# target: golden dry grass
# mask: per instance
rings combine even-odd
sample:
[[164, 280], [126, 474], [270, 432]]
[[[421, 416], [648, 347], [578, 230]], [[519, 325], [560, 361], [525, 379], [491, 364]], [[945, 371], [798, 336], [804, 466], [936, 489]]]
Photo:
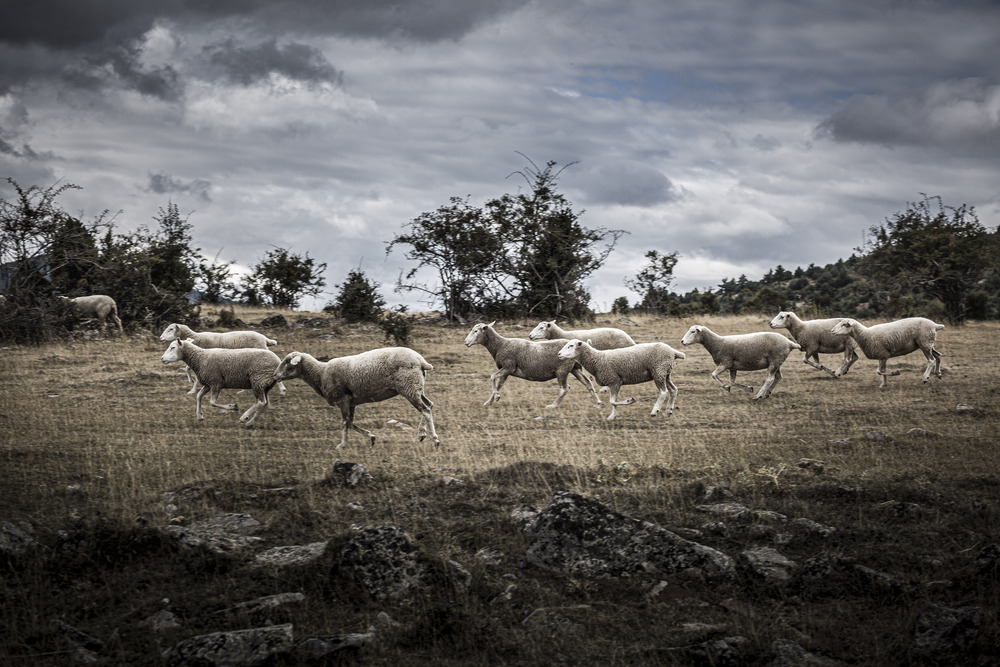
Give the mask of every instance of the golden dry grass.
[[[27, 521], [43, 533], [102, 522], [121, 528], [203, 518], [219, 511], [246, 511], [269, 526], [269, 544], [295, 544], [346, 534], [350, 525], [400, 524], [425, 548], [471, 567], [481, 590], [503, 590], [503, 579], [472, 564], [479, 547], [500, 547], [515, 564], [524, 545], [505, 517], [521, 503], [545, 506], [558, 489], [596, 497], [619, 511], [672, 528], [695, 528], [709, 519], [692, 508], [702, 485], [726, 488], [737, 502], [837, 526], [844, 534], [831, 545], [791, 545], [789, 556], [798, 561], [826, 548], [904, 578], [943, 579], [985, 545], [997, 542], [1000, 399], [1000, 324], [991, 321], [940, 331], [937, 346], [944, 356], [944, 377], [921, 385], [922, 354], [890, 360], [890, 368], [903, 371], [879, 391], [874, 361], [860, 359], [846, 377], [835, 379], [800, 362], [802, 353], [792, 352], [772, 398], [755, 404], [744, 391], [725, 392], [708, 376], [714, 366], [702, 346], [687, 347], [673, 377], [680, 390], [674, 415], [648, 416], [656, 393], [651, 383], [622, 390], [638, 403], [620, 408], [615, 422], [604, 420], [611, 408], [595, 409], [577, 381], [558, 410], [544, 409], [556, 394], [556, 384], [508, 379], [498, 405], [484, 407], [494, 366], [485, 348], [463, 346], [468, 327], [416, 324], [410, 343], [434, 365], [426, 384], [442, 446], [416, 442], [413, 431], [390, 420], [416, 426], [418, 414], [401, 398], [357, 408], [357, 422], [378, 437], [372, 448], [355, 432], [339, 452], [340, 415], [301, 381], [290, 381], [284, 398], [273, 390], [271, 408], [251, 430], [237, 423], [240, 414], [208, 407], [200, 424], [181, 370], [158, 360], [165, 346], [150, 333], [0, 350], [0, 520]], [[686, 637], [669, 626], [676, 610], [655, 606], [667, 627], [632, 627], [650, 611], [648, 602], [622, 588], [536, 571], [534, 596], [526, 594], [525, 607], [584, 600], [602, 611], [589, 618], [587, 638], [522, 643], [515, 620], [489, 617], [460, 624], [463, 632], [483, 622], [499, 635], [492, 643], [468, 638], [422, 646], [415, 662], [475, 662], [670, 662], [659, 650]], [[724, 616], [728, 634], [745, 634], [760, 648], [794, 628], [808, 646], [844, 660], [895, 662], [913, 613], [910, 601], [823, 602], [814, 608], [773, 595], [743, 614], [705, 612], [710, 621]], [[55, 615], [87, 625], [95, 632], [127, 634], [125, 617], [154, 609], [163, 592], [151, 585], [128, 604], [107, 592], [83, 592], [78, 603], [35, 590], [35, 602], [1, 612], [0, 625], [9, 636], [0, 656], [31, 656], [28, 638]], [[382, 332], [373, 326], [335, 324], [273, 331], [279, 357], [294, 349], [329, 358], [382, 346]], [[634, 317], [638, 323], [623, 325], [637, 341], [661, 340], [679, 349], [682, 334], [696, 321], [724, 334], [768, 329], [765, 317], [706, 317], [688, 320]], [[354, 613], [317, 603], [296, 626], [324, 635], [359, 630], [377, 609], [358, 607]], [[173, 590], [191, 608], [237, 602], [256, 588], [228, 580], [199, 584], [215, 593]], [[349, 490], [311, 485], [329, 474], [336, 459], [362, 463], [378, 481], [371, 489]], [[164, 508], [161, 492], [208, 485], [221, 493], [189, 506], [180, 519]], [[900, 525], [879, 515], [878, 506], [903, 499], [930, 506], [921, 522]], [[293, 502], [260, 502], [257, 490], [295, 485], [307, 490]], [[152, 640], [145, 635], [124, 641], [112, 662], [133, 663]], [[398, 662], [402, 649], [383, 648], [367, 654], [372, 662]], [[525, 337], [534, 322], [497, 324], [503, 335]], [[750, 543], [736, 538], [711, 544], [734, 555]], [[803, 458], [821, 459], [826, 469], [820, 475], [795, 465]], [[980, 646], [998, 638], [995, 615], [981, 633]], [[996, 605], [996, 581], [976, 598], [979, 604]], [[237, 309], [237, 317], [254, 323], [270, 312]], [[465, 485], [445, 491], [439, 482], [447, 474]], [[844, 489], [863, 489], [863, 500], [841, 498]], [[253, 398], [245, 394], [234, 397], [244, 410]], [[763, 371], [743, 376], [758, 387]], [[462, 613], [475, 617], [482, 609], [465, 606]], [[882, 441], [865, 437], [876, 430], [888, 437]], [[605, 315], [595, 325], [619, 324]], [[284, 313], [290, 319], [323, 314]], [[907, 434], [921, 428], [933, 436]], [[896, 620], [885, 620], [887, 604]]]

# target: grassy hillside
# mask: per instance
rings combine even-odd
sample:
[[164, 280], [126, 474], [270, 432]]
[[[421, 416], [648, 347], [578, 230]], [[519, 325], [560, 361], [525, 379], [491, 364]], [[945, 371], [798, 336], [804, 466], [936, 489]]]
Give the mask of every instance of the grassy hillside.
[[[358, 408], [356, 421], [378, 437], [372, 448], [355, 432], [339, 452], [340, 415], [300, 380], [289, 381], [286, 397], [272, 391], [272, 407], [250, 431], [236, 421], [241, 413], [210, 408], [200, 424], [181, 369], [159, 362], [164, 346], [155, 335], [131, 335], [0, 350], [0, 521], [28, 522], [44, 548], [33, 563], [0, 562], [0, 663], [64, 664], [66, 650], [50, 632], [56, 618], [105, 640], [108, 664], [156, 664], [161, 651], [187, 637], [232, 627], [212, 613], [253, 597], [292, 590], [307, 594], [305, 602], [268, 620], [294, 622], [296, 636], [364, 632], [382, 610], [408, 627], [401, 638], [361, 649], [365, 664], [599, 664], [670, 663], [666, 648], [727, 635], [745, 635], [764, 665], [773, 639], [792, 639], [808, 649], [846, 662], [903, 663], [917, 613], [930, 602], [981, 607], [984, 619], [971, 654], [996, 661], [998, 584], [995, 570], [974, 585], [956, 584], [958, 574], [983, 547], [1000, 542], [1000, 382], [1000, 324], [992, 322], [942, 330], [938, 339], [945, 375], [922, 386], [923, 357], [919, 353], [889, 362], [902, 372], [879, 391], [874, 361], [862, 359], [840, 380], [802, 364], [794, 351], [770, 400], [754, 404], [746, 392], [725, 393], [709, 376], [714, 364], [701, 346], [686, 348], [673, 378], [680, 388], [675, 414], [648, 417], [656, 392], [651, 383], [622, 390], [638, 400], [608, 423], [609, 406], [595, 409], [576, 380], [559, 409], [544, 409], [557, 393], [556, 384], [509, 379], [498, 404], [484, 408], [494, 367], [486, 349], [462, 345], [468, 328], [418, 323], [410, 341], [434, 365], [427, 382], [442, 446], [416, 442], [417, 413], [401, 398]], [[904, 594], [849, 590], [814, 597], [729, 584], [671, 581], [673, 594], [649, 598], [646, 580], [583, 580], [523, 564], [525, 541], [508, 518], [519, 505], [546, 506], [555, 491], [570, 490], [598, 499], [619, 512], [680, 531], [718, 520], [695, 509], [713, 486], [718, 497], [836, 527], [835, 535], [783, 543], [731, 524], [728, 536], [704, 532], [697, 540], [734, 556], [750, 546], [771, 545], [799, 563], [823, 551], [884, 572], [907, 584]], [[135, 538], [138, 527], [195, 521], [222, 512], [246, 512], [269, 527], [263, 535], [268, 546], [343, 539], [356, 526], [398, 525], [427, 551], [459, 562], [473, 574], [473, 587], [455, 599], [380, 604], [338, 587], [319, 571], [283, 578], [254, 577], [230, 561], [190, 559], [164, 545]], [[273, 330], [279, 358], [296, 349], [321, 357], [346, 355], [382, 346], [382, 332], [373, 326], [329, 324]], [[647, 319], [622, 325], [638, 342], [660, 340], [680, 349], [680, 337], [696, 321], [724, 334], [767, 329], [762, 317], [704, 317], [697, 319]], [[336, 460], [362, 463], [376, 480], [355, 490], [322, 485]], [[527, 613], [539, 608], [564, 609], [577, 629], [541, 634], [521, 624]], [[182, 628], [159, 634], [137, 624], [165, 605], [186, 620]], [[177, 510], [167, 509], [162, 493], [211, 488]], [[496, 324], [503, 335], [525, 337], [534, 321]], [[488, 546], [504, 554], [499, 565], [486, 565], [474, 554]], [[83, 536], [84, 547], [64, 550], [65, 534]], [[261, 493], [276, 486], [299, 489], [289, 497]], [[494, 601], [513, 581], [517, 587], [510, 601]], [[263, 312], [237, 312], [245, 322], [260, 321]], [[821, 469], [799, 467], [802, 458], [822, 461]], [[248, 393], [234, 397], [242, 411], [253, 400]], [[759, 388], [763, 371], [743, 375]], [[463, 483], [446, 487], [446, 475]], [[606, 315], [597, 324], [619, 324]]]

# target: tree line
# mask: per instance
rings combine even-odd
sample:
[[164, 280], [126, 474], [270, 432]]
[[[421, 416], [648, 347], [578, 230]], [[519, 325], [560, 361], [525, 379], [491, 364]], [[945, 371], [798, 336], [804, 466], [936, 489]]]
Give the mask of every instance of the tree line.
[[[323, 293], [326, 264], [283, 248], [269, 249], [248, 274], [233, 280], [232, 262], [206, 261], [193, 244], [192, 225], [171, 202], [152, 219], [155, 224], [127, 233], [115, 233], [115, 216], [105, 211], [87, 222], [62, 210], [57, 198], [75, 185], [23, 188], [9, 178], [15, 196], [0, 202], [0, 284], [5, 298], [0, 313], [0, 340], [31, 342], [66, 334], [74, 327], [73, 315], [57, 295], [110, 294], [119, 302], [119, 315], [126, 324], [154, 330], [172, 321], [196, 326], [201, 303], [231, 303], [296, 309], [303, 298]], [[948, 207], [937, 197], [926, 197], [868, 230], [867, 243], [844, 261], [789, 270], [779, 265], [757, 280], [724, 278], [716, 287], [680, 294], [670, 289], [680, 254], [666, 250], [650, 250], [639, 273], [622, 281], [639, 298], [617, 297], [613, 310], [679, 316], [707, 313], [733, 314], [794, 309], [806, 316], [898, 317], [919, 314], [956, 322], [1000, 317], [1000, 230], [985, 229], [971, 206]], [[550, 160], [541, 168], [527, 158], [528, 167], [510, 174], [523, 184], [517, 191], [477, 204], [457, 196], [434, 211], [419, 214], [386, 244], [386, 255], [400, 251], [412, 267], [398, 276], [395, 291], [420, 294], [430, 308], [440, 308], [449, 321], [494, 317], [587, 319], [593, 316], [585, 280], [603, 265], [625, 230], [584, 227], [582, 216], [559, 190], [558, 180], [565, 168]], [[359, 268], [350, 271], [325, 310], [350, 321], [376, 321], [396, 341], [405, 343], [409, 328], [404, 306], [388, 312], [377, 285]]]

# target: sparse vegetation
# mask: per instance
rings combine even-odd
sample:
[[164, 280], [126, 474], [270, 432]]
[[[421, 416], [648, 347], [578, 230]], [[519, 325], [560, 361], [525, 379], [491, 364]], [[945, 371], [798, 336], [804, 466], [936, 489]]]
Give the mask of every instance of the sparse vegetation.
[[[647, 409], [624, 412], [612, 423], [576, 385], [557, 410], [544, 410], [555, 386], [510, 378], [502, 402], [482, 407], [493, 368], [488, 356], [462, 345], [467, 328], [413, 321], [408, 343], [434, 365], [426, 384], [442, 446], [419, 442], [395, 420], [412, 421], [412, 408], [400, 398], [365, 406], [357, 421], [378, 437], [373, 448], [354, 440], [338, 452], [339, 412], [318, 402], [311, 388], [294, 380], [257, 429], [244, 430], [234, 411], [197, 423], [179, 370], [159, 363], [164, 346], [150, 333], [4, 349], [0, 359], [0, 521], [29, 523], [40, 546], [30, 560], [0, 559], [0, 664], [66, 665], [71, 655], [51, 627], [56, 618], [103, 641], [102, 665], [159, 665], [164, 650], [193, 635], [250, 626], [218, 612], [255, 597], [292, 591], [306, 595], [299, 605], [273, 611], [266, 621], [294, 624], [296, 637], [364, 633], [382, 611], [401, 624], [391, 638], [356, 649], [362, 664], [675, 664], [669, 648], [737, 634], [748, 638], [751, 664], [770, 664], [772, 640], [789, 638], [815, 653], [851, 664], [908, 664], [916, 616], [930, 602], [983, 609], [981, 626], [964, 664], [992, 664], [1000, 658], [1000, 584], [995, 568], [971, 579], [964, 574], [978, 551], [1000, 541], [1000, 391], [995, 380], [999, 324], [975, 322], [940, 332], [937, 348], [944, 354], [944, 377], [921, 386], [922, 356], [899, 358], [900, 377], [886, 390], [876, 389], [875, 362], [861, 358], [847, 377], [835, 379], [799, 363], [786, 365], [780, 391], [761, 404], [741, 393], [725, 394], [708, 376], [714, 365], [705, 349], [691, 347], [672, 375], [680, 390], [671, 418], [649, 418]], [[543, 508], [560, 489], [578, 492], [627, 515], [676, 531], [701, 530], [698, 541], [735, 557], [750, 546], [771, 546], [799, 564], [822, 553], [885, 573], [902, 586], [883, 588], [836, 577], [807, 592], [737, 580], [712, 585], [695, 578], [642, 577], [592, 579], [549, 571], [525, 562], [526, 538], [511, 524], [511, 511], [525, 504]], [[399, 525], [425, 552], [461, 563], [473, 576], [468, 590], [431, 593], [403, 603], [372, 600], [339, 580], [333, 554], [361, 526]], [[307, 567], [269, 575], [247, 569], [238, 556], [179, 553], [175, 544], [147, 527], [188, 524], [222, 512], [248, 513], [267, 526], [261, 549], [331, 540], [323, 559]], [[727, 518], [728, 534], [702, 528], [718, 519], [695, 508], [709, 498], [813, 520], [836, 530], [828, 536], [798, 534], [785, 544]], [[351, 354], [382, 346], [383, 331], [370, 325], [335, 323], [282, 330], [276, 354], [299, 350], [321, 357]], [[635, 325], [623, 325], [638, 342], [660, 340], [676, 347], [689, 325], [700, 322], [723, 334], [766, 330], [768, 317], [649, 318], [632, 314]], [[325, 484], [337, 459], [364, 464], [375, 481], [352, 489]], [[175, 612], [181, 627], [155, 632], [140, 622], [164, 608]], [[523, 622], [538, 608], [570, 620], [558, 630]], [[651, 406], [657, 392], [651, 383], [630, 387], [638, 402]], [[252, 325], [270, 312], [235, 306], [234, 317]], [[506, 335], [527, 336], [532, 321], [497, 323]], [[476, 555], [482, 548], [498, 552], [496, 565]], [[617, 316], [598, 316], [594, 325], [618, 325]], [[764, 371], [742, 376], [758, 386]], [[284, 312], [290, 322], [315, 315]], [[228, 396], [247, 408], [249, 396]], [[664, 578], [666, 587], [647, 595]]]

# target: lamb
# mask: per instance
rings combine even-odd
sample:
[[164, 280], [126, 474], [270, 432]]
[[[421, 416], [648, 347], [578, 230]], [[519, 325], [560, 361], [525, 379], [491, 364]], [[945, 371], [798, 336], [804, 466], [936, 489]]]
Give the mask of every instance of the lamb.
[[216, 400], [221, 390], [227, 388], [252, 390], [257, 401], [239, 419], [249, 427], [253, 426], [257, 419], [269, 406], [268, 393], [275, 384], [274, 374], [279, 362], [277, 355], [267, 349], [203, 349], [188, 340], [176, 340], [171, 342], [161, 359], [164, 364], [182, 360], [194, 372], [202, 386], [196, 397], [196, 413], [198, 421], [204, 419], [201, 404], [203, 395], [210, 389], [210, 405], [225, 410], [237, 410], [237, 404], [218, 404]]
[[926, 383], [932, 371], [940, 378], [942, 374], [941, 367], [941, 355], [934, 347], [938, 330], [945, 328], [944, 324], [938, 324], [929, 319], [920, 317], [913, 317], [867, 327], [855, 320], [848, 318], [842, 319], [830, 331], [837, 335], [848, 335], [855, 340], [868, 359], [878, 359], [877, 373], [882, 376], [880, 388], [887, 387], [887, 377], [900, 374], [898, 370], [886, 373], [886, 365], [889, 358], [906, 355], [919, 349], [924, 353], [928, 363], [921, 382]]
[[[787, 328], [796, 342], [798, 342], [805, 352], [803, 362], [839, 378], [846, 373], [859, 357], [856, 351], [857, 343], [848, 335], [834, 335], [830, 329], [839, 322], [840, 318], [803, 321], [794, 312], [782, 311], [769, 322], [772, 329]], [[844, 360], [841, 366], [835, 370], [826, 367], [820, 362], [819, 353], [837, 353], [844, 352]], [[810, 357], [816, 360], [811, 362]]]
[[558, 326], [555, 320], [550, 321], [542, 321], [529, 333], [528, 338], [532, 340], [555, 339], [577, 339], [587, 341], [596, 349], [601, 350], [615, 349], [634, 346], [635, 342], [628, 333], [618, 328], [606, 327], [584, 330], [565, 330]]
[[[219, 333], [215, 332], [196, 332], [185, 325], [178, 323], [170, 323], [160, 336], [160, 341], [167, 342], [184, 339], [189, 340], [202, 349], [213, 349], [217, 348], [232, 349], [255, 348], [264, 349], [277, 344], [277, 341], [255, 331], [244, 330]], [[196, 378], [192, 378], [190, 371], [187, 371], [188, 380], [191, 384], [190, 394], [196, 393], [198, 389], [198, 383]], [[286, 391], [285, 387], [282, 383], [278, 383], [278, 388], [281, 395], [285, 395]]]
[[[684, 346], [700, 343], [707, 349], [717, 366], [711, 375], [725, 390], [730, 391], [732, 386], [737, 386], [752, 392], [754, 387], [735, 383], [737, 371], [768, 370], [768, 376], [753, 400], [767, 398], [781, 379], [780, 367], [792, 350], [801, 349], [800, 345], [779, 334], [771, 332], [758, 332], [746, 334], [719, 336], [703, 325], [693, 325], [684, 336], [681, 341]], [[717, 375], [727, 369], [730, 374], [730, 385], [725, 384]]]
[[82, 318], [94, 318], [99, 319], [102, 331], [106, 328], [106, 320], [109, 316], [115, 324], [116, 323], [120, 333], [124, 332], [122, 323], [119, 318], [116, 302], [112, 297], [100, 294], [71, 298], [60, 296], [62, 300], [69, 303], [76, 315]]
[[488, 406], [499, 400], [500, 389], [509, 376], [540, 382], [557, 379], [560, 389], [558, 396], [547, 408], [557, 408], [568, 391], [568, 377], [570, 373], [587, 388], [598, 407], [601, 402], [590, 379], [586, 377], [579, 362], [573, 359], [560, 359], [558, 354], [567, 341], [562, 339], [539, 341], [503, 337], [493, 329], [494, 322], [489, 324], [481, 323], [474, 326], [465, 339], [466, 347], [481, 344], [490, 352], [498, 369], [490, 378], [492, 389], [491, 396], [483, 405]]
[[576, 359], [601, 385], [609, 387], [612, 410], [607, 420], [615, 419], [617, 405], [628, 405], [634, 403], [634, 398], [617, 401], [622, 384], [637, 384], [652, 380], [660, 392], [649, 416], [656, 416], [668, 394], [667, 413], [672, 414], [678, 389], [670, 378], [675, 359], [684, 359], [686, 355], [661, 342], [642, 343], [631, 347], [608, 350], [599, 350], [587, 342], [576, 339], [568, 341], [558, 354], [560, 359]]
[[346, 444], [349, 427], [369, 438], [371, 446], [375, 444], [375, 434], [354, 424], [355, 409], [358, 405], [383, 401], [398, 395], [403, 396], [421, 415], [417, 431], [418, 439], [423, 442], [428, 431], [435, 444], [439, 446], [439, 439], [435, 429], [432, 412], [433, 404], [424, 392], [426, 373], [434, 367], [418, 353], [406, 347], [388, 347], [321, 362], [307, 353], [290, 352], [272, 373], [275, 381], [300, 377], [332, 406], [338, 406], [342, 414], [342, 439], [336, 448], [340, 449]]

